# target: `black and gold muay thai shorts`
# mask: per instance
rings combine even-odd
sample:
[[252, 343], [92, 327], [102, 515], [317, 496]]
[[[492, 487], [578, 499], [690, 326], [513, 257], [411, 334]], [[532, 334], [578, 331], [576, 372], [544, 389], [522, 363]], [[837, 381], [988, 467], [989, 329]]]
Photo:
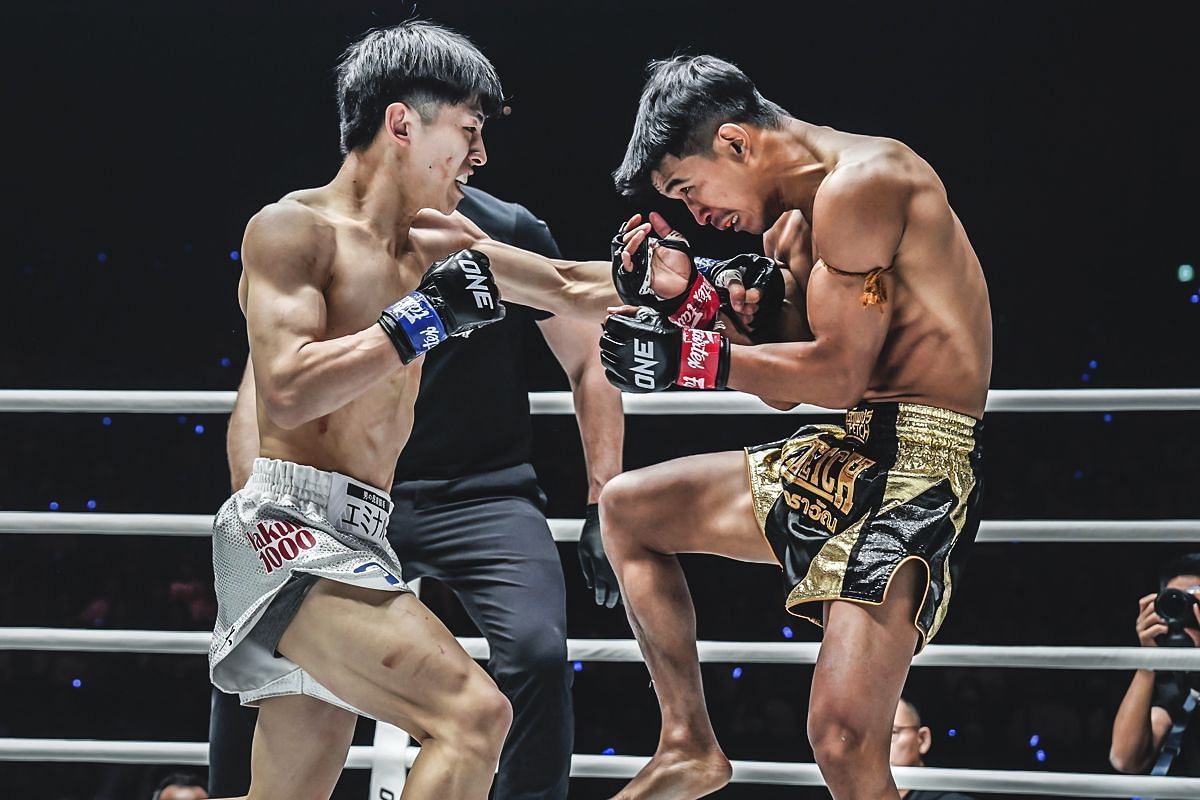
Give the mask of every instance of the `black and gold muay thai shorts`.
[[917, 560], [927, 565], [928, 585], [914, 622], [921, 635], [918, 651], [935, 635], [945, 618], [955, 578], [978, 530], [982, 489], [980, 432], [983, 424], [971, 417], [935, 407], [893, 403], [861, 405], [846, 412], [845, 425], [807, 425], [785, 441], [747, 448], [746, 455], [756, 517], [784, 572], [787, 610], [821, 625], [823, 600], [844, 600], [882, 605], [893, 575], [906, 561]]

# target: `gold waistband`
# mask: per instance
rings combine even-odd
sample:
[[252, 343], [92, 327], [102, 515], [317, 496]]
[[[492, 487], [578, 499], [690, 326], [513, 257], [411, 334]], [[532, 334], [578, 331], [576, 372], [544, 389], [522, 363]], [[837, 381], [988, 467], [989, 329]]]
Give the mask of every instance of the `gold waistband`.
[[970, 453], [977, 445], [975, 430], [978, 422], [972, 417], [945, 409], [915, 404], [900, 403], [898, 409], [895, 426], [897, 439], [902, 443], [922, 447], [946, 449], [959, 453]]

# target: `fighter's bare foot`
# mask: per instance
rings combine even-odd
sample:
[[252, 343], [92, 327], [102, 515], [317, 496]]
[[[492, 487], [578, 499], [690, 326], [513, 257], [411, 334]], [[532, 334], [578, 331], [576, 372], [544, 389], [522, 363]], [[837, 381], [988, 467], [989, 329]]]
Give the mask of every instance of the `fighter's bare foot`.
[[729, 783], [732, 773], [731, 764], [721, 751], [715, 747], [710, 750], [698, 751], [668, 750], [660, 749], [650, 761], [612, 800], [695, 800], [716, 791]]

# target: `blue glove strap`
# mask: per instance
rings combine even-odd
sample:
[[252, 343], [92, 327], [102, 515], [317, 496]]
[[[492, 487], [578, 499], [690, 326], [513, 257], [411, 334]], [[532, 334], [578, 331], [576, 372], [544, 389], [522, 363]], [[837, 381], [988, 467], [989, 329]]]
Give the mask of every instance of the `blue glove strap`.
[[447, 338], [442, 321], [426, 296], [419, 292], [413, 292], [385, 309], [383, 313], [394, 320], [410, 342], [416, 355], [423, 354]]
[[721, 260], [713, 258], [703, 257], [695, 257], [693, 260], [698, 271], [707, 278], [710, 276], [711, 271]]

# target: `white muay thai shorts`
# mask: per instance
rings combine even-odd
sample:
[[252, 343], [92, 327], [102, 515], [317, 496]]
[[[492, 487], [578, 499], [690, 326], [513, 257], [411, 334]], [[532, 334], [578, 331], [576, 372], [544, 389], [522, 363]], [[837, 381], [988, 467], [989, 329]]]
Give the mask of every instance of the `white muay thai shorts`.
[[218, 613], [209, 655], [210, 679], [222, 691], [239, 694], [243, 705], [256, 705], [264, 698], [303, 693], [360, 714], [364, 713], [332, 694], [295, 663], [276, 652], [276, 646], [317, 577], [384, 591], [408, 592], [397, 556], [385, 537], [392, 503], [388, 493], [343, 475], [285, 461], [258, 458], [247, 485], [224, 503], [214, 519], [213, 556]]

